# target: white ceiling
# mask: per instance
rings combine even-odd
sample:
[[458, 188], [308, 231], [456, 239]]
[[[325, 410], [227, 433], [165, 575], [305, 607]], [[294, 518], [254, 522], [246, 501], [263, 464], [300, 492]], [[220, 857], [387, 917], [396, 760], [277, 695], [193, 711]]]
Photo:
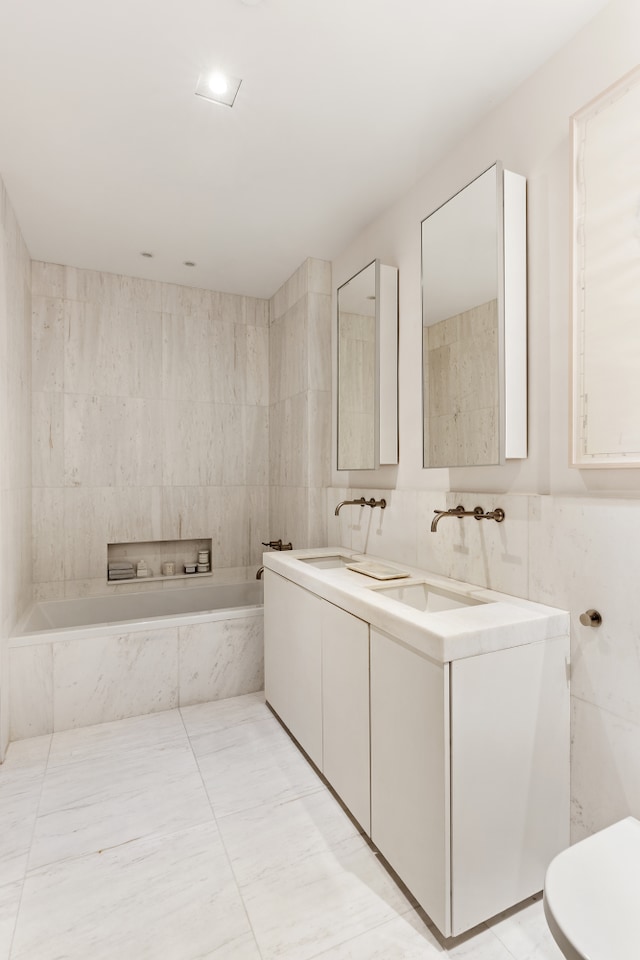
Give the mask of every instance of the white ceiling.
[[[229, 0], [0, 0], [0, 169], [32, 258], [269, 298], [307, 256], [331, 259], [362, 229], [400, 195], [467, 130], [578, 31], [605, 4], [605, 0], [264, 0], [258, 4]], [[243, 81], [233, 109], [213, 104], [193, 94], [199, 75], [218, 65]], [[139, 256], [143, 249], [155, 253], [151, 260]]]

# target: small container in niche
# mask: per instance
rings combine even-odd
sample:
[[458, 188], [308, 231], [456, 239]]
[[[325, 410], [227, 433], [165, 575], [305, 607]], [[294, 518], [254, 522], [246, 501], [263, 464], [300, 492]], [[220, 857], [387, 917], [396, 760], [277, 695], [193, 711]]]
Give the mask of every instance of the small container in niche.
[[209, 554], [208, 550], [200, 550], [198, 553], [198, 565], [209, 565]]
[[175, 561], [165, 561], [162, 565], [162, 572], [163, 576], [175, 576]]
[[136, 571], [136, 577], [141, 578], [146, 577], [150, 575], [150, 572], [148, 568], [145, 560], [141, 560], [137, 562]]
[[198, 563], [197, 568], [197, 572], [200, 573], [207, 573], [210, 571], [210, 567], [209, 563]]
[[196, 573], [196, 564], [194, 563], [185, 563], [184, 566], [184, 570], [185, 574], [192, 574]]

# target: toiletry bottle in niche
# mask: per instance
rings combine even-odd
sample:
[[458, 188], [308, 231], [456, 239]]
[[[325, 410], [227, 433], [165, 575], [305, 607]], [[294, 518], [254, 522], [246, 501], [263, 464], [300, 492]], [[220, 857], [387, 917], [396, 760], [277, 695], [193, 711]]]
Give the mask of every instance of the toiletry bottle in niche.
[[148, 569], [145, 560], [141, 560], [137, 562], [136, 570], [136, 574], [139, 578], [148, 576]]

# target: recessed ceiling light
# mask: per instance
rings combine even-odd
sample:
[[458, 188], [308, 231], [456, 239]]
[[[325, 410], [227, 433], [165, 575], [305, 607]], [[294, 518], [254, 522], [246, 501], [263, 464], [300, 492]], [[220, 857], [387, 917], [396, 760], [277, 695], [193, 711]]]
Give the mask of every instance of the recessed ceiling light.
[[195, 94], [209, 100], [232, 107], [241, 83], [241, 79], [232, 77], [219, 70], [217, 70], [199, 78]]
[[184, 261], [183, 264], [184, 266], [191, 267], [195, 267], [196, 265], [197, 264], [193, 261]]
[[151, 252], [146, 251], [142, 251], [140, 256], [147, 258], [153, 258], [154, 254]]

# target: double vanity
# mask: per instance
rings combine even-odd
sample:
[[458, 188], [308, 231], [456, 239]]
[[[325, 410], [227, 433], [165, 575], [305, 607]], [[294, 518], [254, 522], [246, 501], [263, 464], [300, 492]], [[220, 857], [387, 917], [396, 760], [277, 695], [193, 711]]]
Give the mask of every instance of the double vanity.
[[444, 936], [456, 936], [541, 890], [547, 865], [569, 842], [569, 620], [568, 613], [408, 567], [336, 548], [265, 554], [265, 688], [267, 702], [379, 851]]

